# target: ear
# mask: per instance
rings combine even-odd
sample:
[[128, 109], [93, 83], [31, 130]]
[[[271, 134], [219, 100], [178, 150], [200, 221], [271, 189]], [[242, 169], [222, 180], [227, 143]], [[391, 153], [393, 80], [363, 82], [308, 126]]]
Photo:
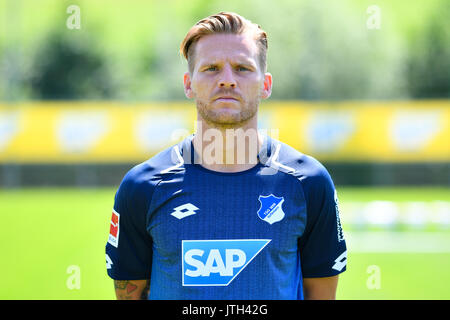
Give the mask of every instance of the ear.
[[186, 72], [184, 75], [183, 79], [184, 87], [184, 91], [187, 98], [190, 99], [194, 98], [194, 92], [192, 91], [191, 84], [191, 78], [189, 72]]
[[272, 90], [272, 75], [269, 73], [265, 73], [264, 77], [264, 81], [262, 89], [261, 96], [262, 99], [266, 99], [270, 97]]

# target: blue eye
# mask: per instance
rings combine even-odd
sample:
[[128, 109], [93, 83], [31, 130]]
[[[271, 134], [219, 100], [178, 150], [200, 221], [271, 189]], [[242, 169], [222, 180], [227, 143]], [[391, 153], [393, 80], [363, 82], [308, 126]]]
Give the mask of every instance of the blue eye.
[[211, 66], [206, 69], [204, 70], [207, 71], [216, 71], [217, 69], [217, 67], [213, 66]]
[[237, 70], [242, 71], [248, 71], [249, 69], [245, 67], [241, 66], [237, 68], [239, 69]]

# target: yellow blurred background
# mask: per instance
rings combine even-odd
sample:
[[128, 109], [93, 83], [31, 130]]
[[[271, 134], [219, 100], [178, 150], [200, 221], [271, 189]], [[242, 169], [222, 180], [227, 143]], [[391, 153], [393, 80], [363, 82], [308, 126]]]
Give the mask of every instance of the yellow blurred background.
[[[12, 106], [0, 105], [0, 128], [2, 135], [0, 142], [0, 162], [45, 163], [90, 162], [99, 163], [142, 162], [164, 149], [180, 141], [180, 139], [194, 131], [196, 111], [192, 103], [143, 103], [126, 105], [115, 102], [37, 102]], [[382, 162], [450, 162], [450, 102], [446, 100], [434, 101], [382, 102], [359, 102], [319, 103], [275, 101], [266, 102], [260, 109], [260, 130], [287, 143], [302, 152], [319, 158], [323, 161]]]

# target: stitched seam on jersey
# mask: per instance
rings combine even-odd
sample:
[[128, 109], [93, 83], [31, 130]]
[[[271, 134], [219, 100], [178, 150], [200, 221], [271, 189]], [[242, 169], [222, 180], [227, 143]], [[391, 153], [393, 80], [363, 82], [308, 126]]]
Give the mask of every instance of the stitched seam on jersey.
[[304, 191], [304, 186], [302, 181], [297, 177], [292, 174], [294, 173], [289, 173], [281, 171], [279, 171], [293, 178], [300, 184], [301, 188], [301, 192], [305, 201], [306, 216], [305, 219], [305, 227], [302, 234], [299, 238], [301, 238], [306, 230], [308, 222], [308, 200]]
[[[304, 187], [303, 182], [297, 177], [293, 175], [296, 171], [295, 169], [294, 172], [286, 172], [278, 169], [271, 165], [272, 163], [272, 155], [264, 166], [274, 169], [294, 179], [300, 184], [301, 188], [301, 192], [305, 201], [306, 214], [305, 221], [305, 227], [302, 234], [299, 238], [301, 238], [306, 230], [308, 221], [308, 201], [306, 197], [306, 195], [304, 191]], [[281, 150], [281, 144], [279, 144], [280, 146], [280, 152]], [[282, 168], [287, 166], [282, 165]], [[280, 164], [282, 163], [276, 162]]]
[[177, 145], [175, 145], [170, 152], [175, 151], [176, 154], [179, 161], [180, 162], [159, 172], [159, 173], [163, 175], [165, 174], [172, 173], [171, 170], [176, 169], [184, 165], [184, 160]]
[[[177, 165], [177, 168], [181, 168], [185, 165], [184, 160], [178, 164], [175, 165], [163, 170], [159, 171], [156, 175], [160, 175], [160, 177], [159, 181], [155, 184], [151, 200], [150, 201], [149, 206], [146, 213], [146, 229], [148, 234], [147, 226], [148, 226], [150, 221], [149, 216], [149, 212], [153, 205], [154, 199], [154, 195], [158, 188], [160, 184], [161, 183], [171, 177], [175, 174], [180, 172], [170, 172], [170, 171], [163, 173], [162, 172], [167, 170], [170, 168], [175, 168]], [[177, 145], [173, 147], [171, 148], [173, 148], [177, 146]]]
[[290, 171], [294, 171], [291, 173], [295, 173], [296, 171], [295, 169], [288, 166], [284, 165], [278, 161], [277, 160], [279, 156], [279, 153], [281, 149], [281, 144], [279, 143], [276, 147], [275, 153], [274, 154], [271, 158], [269, 163], [271, 164], [274, 163], [276, 167], [277, 166], [278, 166], [288, 171], [288, 174]]

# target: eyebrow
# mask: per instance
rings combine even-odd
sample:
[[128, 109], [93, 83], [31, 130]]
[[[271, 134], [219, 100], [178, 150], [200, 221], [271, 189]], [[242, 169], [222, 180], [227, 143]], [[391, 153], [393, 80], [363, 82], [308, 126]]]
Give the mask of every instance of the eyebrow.
[[[256, 64], [250, 61], [237, 61], [232, 63], [233, 66], [243, 66], [252, 68], [256, 68]], [[208, 67], [216, 66], [220, 65], [220, 62], [216, 61], [212, 61], [214, 62], [205, 62], [201, 64], [200, 65], [200, 69]]]

